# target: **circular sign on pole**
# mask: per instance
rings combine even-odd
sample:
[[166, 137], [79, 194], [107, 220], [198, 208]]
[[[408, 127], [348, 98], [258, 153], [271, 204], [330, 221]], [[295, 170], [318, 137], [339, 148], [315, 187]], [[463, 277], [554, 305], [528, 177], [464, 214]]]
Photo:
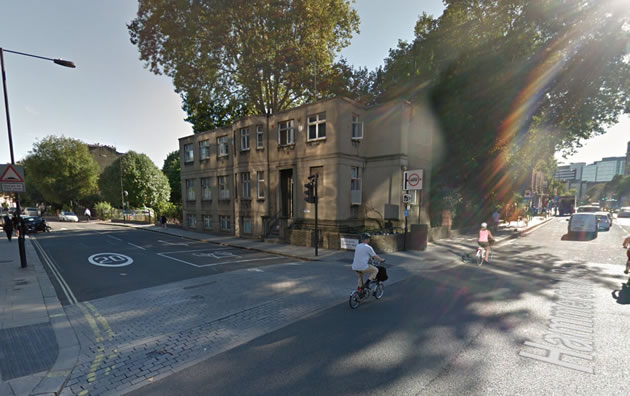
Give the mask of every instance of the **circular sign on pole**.
[[131, 257], [117, 253], [99, 253], [91, 256], [88, 259], [89, 262], [94, 265], [104, 267], [121, 267], [129, 265], [133, 263], [133, 259]]
[[417, 186], [420, 183], [421, 179], [420, 175], [419, 175], [416, 173], [411, 173], [408, 177], [408, 184], [413, 187]]

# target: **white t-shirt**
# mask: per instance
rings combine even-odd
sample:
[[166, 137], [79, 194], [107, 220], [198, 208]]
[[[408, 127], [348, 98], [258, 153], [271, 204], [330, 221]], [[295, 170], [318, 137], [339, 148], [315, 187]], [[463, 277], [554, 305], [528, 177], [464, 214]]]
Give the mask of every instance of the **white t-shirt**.
[[368, 267], [368, 260], [372, 257], [376, 255], [372, 247], [364, 243], [359, 243], [355, 249], [354, 259], [352, 266], [352, 270], [359, 271], [365, 271]]

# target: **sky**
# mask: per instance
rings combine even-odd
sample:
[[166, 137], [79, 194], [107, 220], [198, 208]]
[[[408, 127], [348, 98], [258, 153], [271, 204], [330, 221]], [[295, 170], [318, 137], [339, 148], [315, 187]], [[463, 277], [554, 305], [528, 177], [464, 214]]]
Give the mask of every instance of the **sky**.
[[[181, 109], [181, 101], [168, 77], [155, 75], [145, 68], [136, 47], [131, 44], [126, 26], [135, 17], [138, 2], [131, 0], [65, 0], [47, 1], [23, 0], [17, 1], [1, 0], [2, 4], [0, 15], [0, 47], [47, 57], [72, 60], [77, 65], [76, 69], [65, 68], [43, 60], [5, 53], [5, 65], [14, 151], [16, 162], [25, 157], [37, 141], [49, 135], [71, 137], [90, 144], [102, 144], [116, 147], [119, 152], [131, 150], [147, 154], [160, 169], [168, 153], [178, 149], [178, 138], [192, 134], [191, 125], [183, 120], [187, 116]], [[441, 0], [357, 0], [354, 4], [361, 18], [360, 32], [341, 53], [352, 65], [372, 70], [382, 65], [390, 48], [396, 47], [399, 39], [410, 41], [413, 37], [413, 29], [419, 15], [424, 11], [434, 16], [442, 15], [443, 7]], [[563, 162], [593, 162], [604, 157], [625, 155], [626, 142], [630, 139], [630, 118], [626, 118], [606, 134], [585, 143], [578, 153]], [[10, 163], [10, 158], [5, 114], [2, 110], [0, 117], [0, 163]]]

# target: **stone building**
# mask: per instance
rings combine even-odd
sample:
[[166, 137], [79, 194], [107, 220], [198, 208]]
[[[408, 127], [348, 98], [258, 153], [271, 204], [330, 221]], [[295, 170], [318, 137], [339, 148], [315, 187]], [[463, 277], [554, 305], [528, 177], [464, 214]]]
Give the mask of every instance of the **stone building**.
[[423, 215], [428, 197], [436, 133], [435, 123], [425, 104], [399, 100], [372, 107], [366, 107], [347, 98], [339, 97], [298, 107], [281, 113], [243, 118], [231, 126], [180, 138], [181, 173], [184, 227], [201, 231], [221, 232], [244, 237], [261, 238], [273, 237], [296, 244], [309, 245], [314, 221], [314, 205], [304, 201], [304, 185], [310, 175], [319, 174], [318, 193], [319, 197], [318, 216], [323, 246], [338, 247], [340, 235], [346, 232], [357, 232], [364, 228], [381, 228], [403, 224], [402, 177], [404, 170], [424, 169], [423, 192], [416, 195], [416, 200], [408, 211], [408, 224], [426, 223], [429, 217]]

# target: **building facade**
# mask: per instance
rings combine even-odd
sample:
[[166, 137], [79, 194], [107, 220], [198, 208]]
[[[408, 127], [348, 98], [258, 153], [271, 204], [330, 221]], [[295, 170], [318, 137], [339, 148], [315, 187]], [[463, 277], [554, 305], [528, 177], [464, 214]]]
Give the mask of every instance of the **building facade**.
[[404, 170], [424, 169], [423, 192], [416, 195], [416, 204], [407, 211], [409, 224], [422, 224], [427, 217], [422, 215], [422, 194], [428, 195], [435, 131], [435, 124], [426, 106], [402, 100], [368, 108], [347, 98], [335, 98], [306, 105], [269, 116], [252, 116], [239, 120], [231, 126], [180, 138], [181, 173], [184, 227], [201, 231], [221, 232], [244, 237], [263, 238], [273, 235], [291, 241], [291, 231], [312, 229], [314, 222], [314, 205], [304, 201], [304, 186], [310, 175], [318, 174], [318, 220], [323, 232], [348, 232], [365, 227], [383, 227], [386, 222], [401, 223], [404, 219], [402, 176]]
[[625, 165], [626, 157], [607, 157], [599, 161], [597, 161], [584, 167], [582, 174], [581, 181], [586, 182], [598, 183], [601, 182], [608, 182], [612, 180], [615, 175], [624, 175], [625, 171]]

